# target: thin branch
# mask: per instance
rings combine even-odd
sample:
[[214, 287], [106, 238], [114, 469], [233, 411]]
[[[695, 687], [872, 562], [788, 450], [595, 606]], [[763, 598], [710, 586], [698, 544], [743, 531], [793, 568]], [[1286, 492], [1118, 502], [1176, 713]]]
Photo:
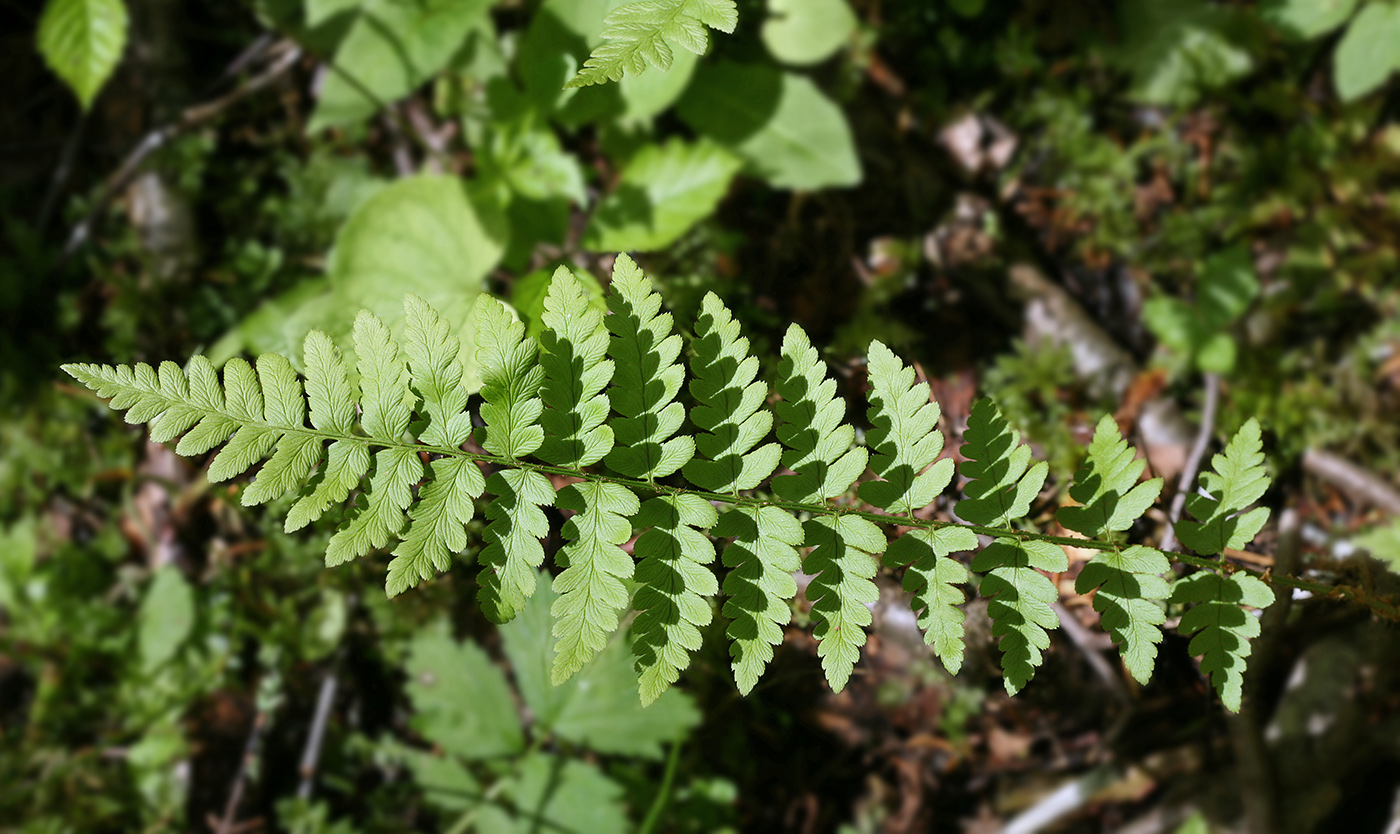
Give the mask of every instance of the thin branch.
[[312, 723], [300, 762], [299, 771], [300, 779], [297, 794], [299, 799], [310, 799], [313, 790], [315, 775], [321, 752], [326, 728], [338, 686], [339, 654], [336, 660], [321, 682]]
[[243, 796], [249, 770], [258, 753], [262, 733], [267, 721], [267, 711], [259, 709], [245, 745], [244, 752], [221, 819], [216, 830], [216, 834], [232, 834], [236, 828], [236, 815]]
[[1205, 396], [1200, 427], [1179, 479], [1177, 491], [1170, 507], [1167, 526], [1159, 549], [1169, 553], [1176, 549], [1175, 527], [1180, 518], [1186, 498], [1191, 493], [1202, 461], [1214, 433], [1216, 412], [1218, 407], [1219, 379], [1215, 373], [1205, 373]]
[[114, 173], [108, 177], [92, 207], [80, 222], [73, 228], [54, 268], [55, 273], [89, 240], [95, 222], [116, 195], [129, 184], [139, 171], [143, 163], [155, 152], [182, 134], [213, 120], [244, 99], [271, 85], [290, 69], [301, 55], [300, 49], [287, 39], [268, 50], [269, 54], [281, 53], [280, 57], [263, 73], [250, 79], [225, 95], [186, 109], [177, 120], [147, 133], [127, 155]]

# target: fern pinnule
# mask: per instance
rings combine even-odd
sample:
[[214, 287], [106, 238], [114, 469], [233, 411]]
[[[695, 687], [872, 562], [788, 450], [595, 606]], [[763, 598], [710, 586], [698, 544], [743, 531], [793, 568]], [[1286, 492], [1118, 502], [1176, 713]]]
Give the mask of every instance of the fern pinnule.
[[824, 671], [833, 691], [839, 692], [846, 684], [866, 639], [865, 629], [872, 621], [871, 605], [879, 599], [879, 592], [873, 580], [879, 568], [878, 554], [885, 549], [885, 534], [872, 522], [854, 515], [820, 515], [803, 522], [804, 543], [812, 548], [803, 561], [803, 571], [813, 575], [806, 592], [816, 624], [814, 630]]
[[713, 291], [705, 295], [692, 346], [691, 370], [694, 376], [689, 388], [697, 403], [691, 410], [691, 421], [705, 433], [696, 438], [697, 455], [684, 466], [683, 473], [690, 482], [713, 492], [737, 492], [755, 487], [777, 467], [781, 447], [774, 442], [755, 448], [772, 428], [773, 414], [761, 408], [767, 396], [767, 385], [757, 380], [758, 358], [749, 355], [749, 340], [740, 334], [740, 325]]
[[651, 480], [673, 474], [694, 456], [694, 440], [687, 435], [674, 436], [684, 421], [684, 407], [674, 400], [684, 381], [684, 367], [676, 361], [681, 349], [681, 337], [672, 332], [672, 316], [660, 311], [661, 299], [633, 260], [623, 253], [615, 261], [607, 302], [611, 314], [604, 321], [612, 335], [607, 352], [616, 365], [609, 394], [612, 408], [620, 417], [612, 422], [616, 445], [605, 458], [609, 467], [629, 477]]
[[569, 541], [556, 556], [556, 562], [565, 568], [553, 581], [553, 590], [560, 595], [550, 610], [554, 617], [555, 656], [550, 678], [557, 684], [571, 677], [605, 646], [618, 625], [620, 612], [629, 601], [624, 580], [632, 577], [634, 570], [633, 558], [619, 547], [631, 538], [632, 530], [629, 518], [638, 512], [640, 504], [635, 494], [625, 486], [604, 481], [587, 480], [567, 486], [558, 493], [557, 506], [577, 513], [564, 524], [563, 534]]
[[606, 357], [609, 341], [602, 314], [589, 303], [582, 286], [567, 267], [560, 266], [555, 272], [546, 295], [542, 320], [546, 328], [541, 337], [542, 354], [540, 360], [545, 373], [541, 394], [545, 409], [541, 417], [545, 435], [537, 453], [541, 459], [560, 466], [583, 467], [600, 461], [612, 448], [614, 441], [612, 429], [605, 422], [609, 414], [609, 402], [604, 390], [613, 375], [614, 363]]
[[322, 456], [322, 438], [304, 432], [306, 406], [302, 394], [302, 383], [286, 358], [274, 354], [265, 354], [258, 359], [258, 374], [264, 388], [265, 414], [267, 422], [287, 429], [278, 433], [275, 451], [260, 469], [256, 477], [242, 493], [241, 501], [244, 506], [251, 506], [271, 500], [299, 487]]
[[798, 591], [793, 575], [801, 566], [796, 548], [802, 545], [804, 538], [803, 526], [789, 513], [772, 506], [740, 506], [723, 513], [711, 531], [712, 535], [734, 539], [723, 550], [720, 561], [729, 571], [723, 583], [723, 592], [727, 596], [721, 613], [730, 620], [725, 635], [731, 639], [730, 653], [737, 687], [743, 695], [751, 691], [774, 655], [774, 647], [783, 641], [782, 627], [790, 621], [792, 612], [789, 603]]
[[1185, 508], [1196, 520], [1181, 520], [1175, 526], [1175, 532], [1181, 542], [1202, 556], [1216, 555], [1227, 549], [1241, 549], [1253, 539], [1268, 518], [1268, 509], [1262, 507], [1246, 512], [1242, 511], [1263, 496], [1270, 483], [1264, 465], [1260, 427], [1256, 419], [1250, 419], [1239, 430], [1223, 452], [1212, 457], [1213, 472], [1201, 473], [1200, 482], [1209, 495], [1193, 494], [1186, 497]]
[[621, 80], [628, 71], [635, 75], [644, 71], [649, 63], [664, 71], [670, 67], [673, 59], [669, 41], [699, 55], [703, 54], [709, 44], [705, 26], [731, 34], [737, 22], [737, 11], [734, 0], [643, 0], [621, 6], [607, 15], [601, 36], [606, 41], [594, 50], [576, 76], [564, 86], [575, 87]]
[[952, 479], [954, 462], [949, 458], [933, 463], [942, 451], [944, 439], [937, 426], [941, 413], [939, 406], [931, 397], [928, 384], [916, 384], [914, 372], [877, 339], [871, 343], [868, 357], [870, 373], [869, 416], [872, 427], [865, 438], [871, 449], [871, 468], [880, 479], [864, 482], [859, 489], [861, 500], [894, 513], [909, 514], [930, 504]]
[[[1171, 590], [1161, 575], [1169, 570], [1169, 562], [1161, 552], [1141, 545], [1098, 552], [1077, 577], [1075, 588], [1081, 595], [1097, 589], [1092, 606], [1101, 613], [1103, 626], [1119, 646], [1124, 665], [1137, 681], [1145, 685], [1151, 676], [1165, 619], [1162, 602]], [[1081, 505], [1061, 507], [1056, 513], [1060, 525], [1090, 538], [1102, 538], [1109, 533], [1127, 530], [1158, 498], [1164, 482], [1159, 477], [1138, 483], [1145, 465], [1123, 439], [1112, 416], [1104, 416], [1098, 424], [1084, 465], [1079, 469], [1068, 495]]]
[[287, 533], [293, 532], [320, 518], [331, 505], [344, 501], [368, 471], [371, 461], [367, 442], [352, 435], [358, 391], [351, 383], [341, 352], [329, 337], [319, 331], [311, 330], [303, 341], [303, 364], [306, 370], [305, 388], [309, 402], [311, 423], [317, 430], [337, 437], [326, 450], [326, 462], [313, 489], [295, 502], [289, 511], [284, 527]]
[[927, 644], [931, 645], [949, 673], [956, 674], [961, 667], [964, 654], [964, 632], [965, 614], [959, 606], [965, 602], [965, 595], [957, 586], [968, 581], [968, 569], [960, 562], [949, 557], [953, 552], [974, 550], [978, 543], [976, 535], [966, 528], [951, 526], [933, 529], [923, 528], [910, 530], [889, 543], [885, 558], [891, 566], [908, 565], [903, 582], [904, 589], [913, 595], [912, 607], [920, 613], [917, 621]]
[[401, 445], [417, 398], [409, 387], [403, 353], [387, 327], [373, 314], [361, 310], [353, 330], [362, 396], [361, 425], [371, 438], [385, 444], [374, 456], [374, 469], [366, 496], [366, 506], [329, 540], [325, 559], [327, 566], [335, 566], [384, 546], [404, 527], [405, 511], [412, 502], [412, 487], [423, 477], [423, 466], [414, 447]]
[[[1042, 572], [1059, 573], [1069, 568], [1063, 548], [1045, 541], [998, 537], [974, 557], [971, 569], [985, 575], [979, 590], [988, 600], [988, 614], [993, 622], [992, 635], [1000, 639], [1005, 690], [1013, 695], [1028, 683], [1050, 642], [1047, 630], [1058, 627], [1058, 618], [1052, 607], [1058, 598], [1058, 590]], [[983, 398], [973, 405], [961, 452], [967, 459], [961, 471], [970, 479], [964, 488], [966, 498], [958, 502], [954, 510], [962, 520], [978, 525], [1005, 527], [1028, 512], [1047, 475], [1048, 468], [1044, 461], [1030, 465], [1030, 451], [991, 401]]]
[[[533, 453], [540, 447], [545, 433], [538, 423], [544, 407], [539, 395], [545, 373], [538, 362], [538, 347], [534, 340], [526, 337], [524, 325], [499, 301], [485, 294], [477, 298], [473, 315], [477, 342], [477, 358], [482, 380], [480, 413], [485, 424], [479, 431], [481, 445], [488, 451], [514, 460]], [[487, 617], [497, 623], [509, 622], [519, 613], [536, 590], [537, 570], [545, 558], [541, 539], [549, 534], [549, 521], [540, 507], [554, 504], [555, 492], [546, 476], [528, 469], [506, 468], [492, 474], [485, 484], [493, 497], [486, 509], [485, 545], [479, 554], [478, 599]]]
[[1170, 603], [1194, 604], [1181, 618], [1178, 630], [1185, 635], [1194, 635], [1187, 650], [1193, 655], [1201, 657], [1200, 671], [1210, 678], [1223, 703], [1232, 711], [1238, 712], [1242, 703], [1243, 677], [1251, 650], [1250, 640], [1260, 634], [1260, 621], [1240, 606], [1265, 609], [1276, 600], [1273, 591], [1255, 576], [1239, 573], [1224, 575], [1204, 570], [1177, 581], [1173, 586]]
[[707, 599], [718, 591], [717, 579], [707, 566], [715, 560], [715, 547], [703, 532], [717, 523], [717, 512], [707, 500], [685, 493], [657, 497], [643, 503], [634, 523], [650, 528], [635, 540], [634, 556], [639, 560], [635, 577], [640, 584], [631, 604], [639, 613], [631, 626], [642, 704], [650, 704], [666, 690], [690, 664], [691, 654], [701, 646], [701, 629], [711, 621], [712, 611]]
[[819, 503], [843, 494], [867, 467], [867, 450], [853, 445], [854, 429], [843, 421], [845, 404], [835, 396], [836, 382], [827, 376], [825, 364], [801, 327], [792, 323], [785, 334], [782, 346], [777, 389], [780, 400], [775, 407], [778, 420], [776, 435], [786, 448], [780, 462], [794, 474], [776, 476], [772, 482], [772, 491], [786, 500], [798, 503]]
[[463, 383], [463, 367], [458, 358], [461, 342], [457, 339], [450, 326], [427, 302], [413, 294], [407, 294], [404, 303], [406, 326], [404, 350], [407, 356], [412, 386], [422, 401], [423, 414], [428, 423], [418, 435], [418, 440], [426, 444], [450, 448], [459, 447], [471, 434], [471, 419], [466, 410], [468, 393]]

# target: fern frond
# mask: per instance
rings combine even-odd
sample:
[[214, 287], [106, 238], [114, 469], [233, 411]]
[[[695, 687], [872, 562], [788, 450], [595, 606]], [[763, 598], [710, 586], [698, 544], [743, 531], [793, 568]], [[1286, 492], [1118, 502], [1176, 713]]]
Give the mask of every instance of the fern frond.
[[[299, 487], [322, 455], [322, 444], [320, 438], [297, 431], [282, 431], [272, 429], [277, 449], [260, 469], [256, 477], [242, 493], [241, 502], [245, 507], [264, 503]], [[266, 421], [272, 425], [304, 429], [306, 408], [301, 381], [286, 358], [274, 354], [265, 354], [258, 359], [258, 373], [264, 396]]]
[[836, 383], [827, 377], [825, 366], [803, 329], [793, 323], [788, 329], [782, 344], [777, 393], [781, 398], [775, 408], [779, 421], [776, 434], [787, 450], [782, 453], [781, 462], [794, 474], [776, 476], [772, 482], [773, 491], [786, 500], [799, 503], [821, 502], [840, 495], [865, 471], [868, 451], [861, 447], [852, 447], [854, 428], [842, 422], [845, 404], [835, 397]]
[[[976, 555], [970, 568], [986, 575], [979, 589], [989, 599], [988, 614], [993, 621], [992, 634], [1000, 639], [1005, 690], [1012, 696], [1029, 681], [1042, 661], [1041, 652], [1050, 646], [1047, 630], [1058, 627], [1058, 619], [1052, 607], [1059, 593], [1042, 571], [1056, 573], [1068, 570], [1067, 556], [1059, 546], [1043, 541], [999, 537]], [[979, 525], [1004, 527], [1026, 514], [1044, 482], [1048, 468], [1043, 461], [1030, 466], [1030, 451], [991, 401], [983, 398], [973, 405], [961, 451], [968, 459], [961, 471], [970, 479], [964, 490], [966, 496], [954, 509], [963, 520]]]
[[867, 433], [867, 443], [872, 449], [871, 468], [882, 480], [864, 482], [859, 489], [861, 500], [894, 513], [911, 513], [930, 504], [952, 479], [954, 465], [951, 457], [933, 464], [943, 449], [944, 439], [937, 426], [941, 413], [939, 405], [931, 398], [928, 384], [915, 384], [915, 373], [878, 340], [872, 342], [869, 351], [870, 383], [871, 387], [869, 417], [873, 428]]
[[607, 352], [615, 363], [614, 384], [609, 393], [612, 409], [622, 416], [612, 422], [617, 446], [606, 456], [607, 465], [629, 477], [651, 480], [673, 474], [694, 456], [694, 440], [688, 436], [673, 437], [685, 419], [682, 405], [674, 401], [684, 381], [684, 368], [676, 361], [681, 349], [681, 337], [673, 333], [670, 313], [660, 313], [661, 299], [647, 278], [628, 255], [621, 254], [615, 262], [607, 303], [611, 315], [604, 320], [612, 335]]
[[635, 520], [637, 526], [650, 528], [634, 543], [634, 555], [639, 561], [635, 576], [640, 584], [631, 606], [639, 612], [632, 628], [642, 704], [650, 704], [678, 679], [680, 671], [689, 666], [691, 653], [701, 646], [701, 629], [711, 621], [712, 611], [707, 599], [718, 591], [717, 581], [708, 566], [715, 560], [715, 548], [703, 531], [717, 524], [717, 512], [709, 502], [690, 493], [653, 498], [643, 504]]
[[420, 297], [409, 293], [405, 298], [406, 333], [405, 345], [412, 387], [421, 399], [428, 424], [418, 435], [419, 442], [455, 449], [467, 440], [471, 431], [471, 417], [465, 410], [469, 394], [462, 382], [463, 366], [458, 359], [461, 343], [447, 322]]
[[754, 448], [772, 429], [773, 415], [761, 407], [767, 395], [767, 385], [757, 380], [758, 360], [749, 354], [749, 340], [740, 334], [740, 326], [718, 296], [711, 292], [703, 298], [701, 312], [696, 324], [691, 367], [694, 377], [689, 388], [697, 403], [690, 415], [693, 423], [706, 433], [696, 439], [697, 456], [684, 466], [683, 473], [690, 482], [712, 492], [736, 492], [754, 488], [775, 469], [780, 455], [779, 444], [770, 443]]
[[633, 559], [619, 547], [631, 537], [632, 528], [628, 519], [639, 511], [640, 504], [635, 494], [625, 486], [601, 481], [584, 481], [567, 486], [558, 493], [557, 506], [578, 513], [565, 523], [563, 533], [570, 540], [555, 558], [565, 569], [554, 579], [553, 588], [560, 595], [550, 610], [555, 619], [556, 653], [550, 677], [556, 685], [568, 679], [604, 647], [618, 625], [619, 613], [628, 601], [625, 580], [633, 576]]
[[[1145, 685], [1151, 676], [1165, 619], [1162, 603], [1171, 590], [1161, 575], [1170, 569], [1168, 559], [1159, 551], [1141, 545], [1099, 552], [1083, 569], [1076, 581], [1076, 591], [1083, 595], [1097, 588], [1092, 606], [1102, 614], [1101, 623], [1119, 646], [1124, 665], [1137, 681]], [[1146, 462], [1136, 458], [1110, 415], [1099, 422], [1084, 465], [1079, 469], [1069, 493], [1081, 506], [1059, 508], [1056, 518], [1062, 526], [1091, 538], [1102, 538], [1108, 533], [1126, 530], [1158, 499], [1163, 483], [1159, 477], [1138, 484]]]
[[[367, 311], [360, 311], [353, 330], [362, 397], [361, 425], [370, 437], [387, 444], [400, 444], [407, 429], [417, 398], [409, 387], [403, 353], [384, 323]], [[375, 454], [366, 507], [330, 539], [325, 557], [327, 566], [335, 566], [385, 546], [404, 527], [406, 510], [412, 501], [412, 487], [423, 477], [423, 465], [413, 447], [389, 445]]]
[[644, 71], [649, 63], [664, 71], [670, 67], [673, 57], [670, 44], [674, 43], [698, 55], [703, 55], [708, 45], [706, 26], [731, 34], [737, 22], [737, 10], [734, 0], [644, 0], [619, 7], [606, 16], [601, 36], [607, 41], [594, 50], [576, 76], [564, 86], [570, 88], [621, 80], [628, 71], [635, 75]]
[[1188, 651], [1194, 656], [1201, 656], [1201, 671], [1210, 678], [1226, 707], [1236, 712], [1240, 710], [1246, 660], [1251, 650], [1249, 640], [1260, 633], [1259, 620], [1240, 606], [1262, 609], [1272, 604], [1275, 598], [1273, 591], [1259, 579], [1247, 574], [1220, 575], [1212, 571], [1202, 571], [1175, 582], [1170, 599], [1172, 603], [1196, 603], [1182, 616], [1178, 629], [1182, 634], [1193, 635]]
[[837, 692], [844, 688], [866, 640], [865, 628], [873, 621], [869, 606], [878, 600], [879, 592], [873, 581], [879, 567], [878, 554], [884, 550], [886, 542], [883, 532], [873, 523], [857, 516], [823, 514], [803, 523], [805, 542], [811, 549], [803, 561], [803, 572], [815, 574], [808, 586], [807, 595], [816, 624], [813, 635], [818, 639], [818, 652], [830, 686]]
[[1269, 509], [1261, 507], [1248, 512], [1239, 513], [1260, 498], [1268, 488], [1269, 480], [1263, 461], [1261, 432], [1258, 420], [1250, 419], [1235, 435], [1222, 453], [1212, 457], [1213, 472], [1202, 473], [1200, 480], [1208, 495], [1193, 494], [1186, 498], [1185, 508], [1197, 521], [1181, 520], [1175, 526], [1176, 535], [1181, 542], [1202, 556], [1216, 555], [1227, 549], [1242, 549], [1253, 539], [1268, 518]]
[[[474, 318], [483, 403], [480, 410], [485, 426], [480, 430], [481, 444], [486, 450], [514, 460], [537, 451], [545, 434], [538, 424], [544, 407], [539, 395], [544, 376], [535, 341], [525, 336], [525, 328], [500, 301], [482, 294], [475, 303]], [[509, 622], [520, 612], [536, 588], [537, 570], [545, 558], [540, 539], [548, 535], [549, 525], [541, 506], [554, 504], [555, 491], [545, 476], [531, 470], [506, 468], [490, 476], [485, 487], [494, 495], [485, 512], [488, 522], [482, 534], [486, 545], [479, 554], [478, 598], [487, 617], [497, 623]]]
[[795, 597], [797, 589], [793, 574], [801, 565], [796, 549], [803, 544], [803, 526], [787, 512], [772, 506], [740, 506], [723, 514], [711, 531], [714, 536], [734, 538], [721, 555], [722, 564], [730, 569], [723, 583], [723, 591], [727, 598], [721, 613], [731, 621], [725, 633], [732, 640], [730, 650], [737, 687], [743, 695], [751, 691], [774, 654], [774, 647], [783, 641], [782, 627], [792, 619], [789, 601]]
[[582, 286], [567, 267], [560, 266], [554, 274], [546, 297], [542, 319], [546, 328], [540, 341], [544, 352], [540, 360], [545, 373], [541, 393], [545, 409], [541, 417], [545, 435], [537, 453], [541, 459], [560, 466], [581, 467], [596, 463], [610, 451], [614, 442], [612, 429], [604, 423], [609, 413], [609, 399], [603, 391], [613, 375], [614, 363], [606, 357], [609, 341], [601, 312], [590, 305]]
[[975, 550], [978, 543], [975, 533], [960, 527], [943, 527], [935, 529], [915, 529], [901, 535], [888, 546], [886, 558], [890, 565], [908, 565], [903, 582], [904, 589], [914, 595], [913, 607], [924, 612], [918, 617], [918, 625], [949, 673], [956, 674], [963, 663], [965, 613], [958, 607], [965, 602], [965, 594], [955, 586], [968, 582], [968, 572], [963, 564], [949, 557], [952, 552]]

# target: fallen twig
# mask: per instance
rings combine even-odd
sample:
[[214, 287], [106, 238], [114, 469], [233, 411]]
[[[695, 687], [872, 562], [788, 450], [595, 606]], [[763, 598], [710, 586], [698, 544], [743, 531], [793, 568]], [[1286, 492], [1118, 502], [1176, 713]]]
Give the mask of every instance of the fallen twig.
[[1200, 426], [1180, 476], [1176, 494], [1173, 498], [1168, 517], [1167, 527], [1162, 540], [1160, 549], [1167, 552], [1175, 551], [1176, 543], [1174, 527], [1179, 520], [1186, 498], [1191, 491], [1202, 461], [1214, 432], [1215, 417], [1218, 405], [1219, 379], [1215, 373], [1206, 373], [1204, 377], [1205, 395]]

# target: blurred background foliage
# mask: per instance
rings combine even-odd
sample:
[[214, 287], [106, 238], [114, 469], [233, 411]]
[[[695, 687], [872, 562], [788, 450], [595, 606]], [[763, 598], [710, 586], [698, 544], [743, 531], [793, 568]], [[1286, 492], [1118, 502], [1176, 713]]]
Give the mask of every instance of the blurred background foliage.
[[[60, 361], [128, 362], [278, 351], [294, 357], [309, 327], [343, 338], [360, 306], [395, 324], [404, 292], [417, 292], [458, 324], [482, 291], [507, 299], [534, 329], [551, 269], [564, 262], [600, 293], [614, 252], [634, 251], [685, 328], [708, 289], [725, 297], [768, 357], [787, 321], [799, 322], [825, 350], [846, 396], [860, 400], [863, 348], [876, 336], [919, 363], [956, 437], [975, 395], [992, 393], [1066, 481], [1099, 414], [1110, 411], [1171, 484], [1200, 425], [1213, 439], [1258, 416], [1277, 483], [1267, 500], [1277, 510], [1253, 564], [1391, 594], [1400, 553], [1400, 278], [1400, 5], [1392, 1], [740, 0], [737, 32], [617, 84], [564, 90], [619, 0], [53, 0], [0, 3], [0, 828], [9, 831], [1040, 831], [1394, 831], [1400, 751], [1394, 627], [1339, 601], [1295, 595], [1266, 612], [1244, 713], [1227, 721], [1173, 635], [1152, 684], [1139, 690], [1078, 625], [1097, 616], [1063, 575], [1062, 628], [1038, 682], [1013, 702], [1002, 694], [971, 602], [968, 669], [953, 679], [912, 639], [891, 577], [862, 668], [840, 697], [822, 684], [801, 604], [773, 666], [752, 697], [735, 696], [721, 640], [708, 641], [680, 688], [644, 712], [637, 704], [625, 635], [568, 686], [548, 688], [547, 586], [517, 622], [495, 629], [473, 608], [473, 544], [448, 575], [390, 603], [381, 597], [383, 557], [327, 571], [319, 565], [327, 527], [284, 535], [273, 510], [242, 509], [235, 495], [58, 379]], [[1041, 497], [1046, 519], [1061, 498], [1054, 487]]]

